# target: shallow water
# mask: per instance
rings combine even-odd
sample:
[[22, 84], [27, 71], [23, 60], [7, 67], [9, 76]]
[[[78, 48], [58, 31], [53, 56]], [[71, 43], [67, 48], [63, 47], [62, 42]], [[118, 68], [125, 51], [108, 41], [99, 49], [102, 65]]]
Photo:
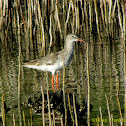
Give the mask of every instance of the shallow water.
[[[117, 87], [119, 81], [119, 100], [123, 109], [124, 97], [124, 66], [123, 55], [124, 53], [123, 48], [123, 44], [117, 39], [111, 46], [109, 41], [103, 43], [103, 45], [94, 44], [95, 42], [88, 44], [89, 54], [88, 53], [89, 63], [89, 78], [90, 88], [91, 120], [95, 124], [96, 119], [99, 114], [99, 108], [101, 107], [102, 114], [104, 119], [108, 120], [108, 116], [107, 105], [105, 95], [107, 96], [111, 113], [114, 119], [119, 119], [120, 117], [118, 104], [117, 99]], [[77, 102], [80, 108], [84, 109], [84, 101], [86, 105], [87, 99], [87, 83], [86, 60], [86, 50], [87, 44], [79, 43], [78, 46], [76, 42], [74, 56], [72, 61], [70, 65], [65, 69], [65, 91], [67, 96], [69, 90], [70, 95], [74, 92], [76, 97]], [[0, 92], [4, 94], [4, 98], [6, 102], [7, 108], [11, 108], [7, 115], [11, 115], [13, 111], [15, 114], [17, 110], [18, 92], [18, 52], [15, 51], [15, 54], [5, 53], [5, 48], [1, 48], [1, 56], [0, 60], [1, 60], [0, 64], [1, 68], [0, 70], [1, 80]], [[25, 68], [21, 68], [21, 103], [27, 108], [25, 113], [27, 114], [28, 108], [26, 107], [28, 103], [28, 99], [31, 98], [34, 104], [35, 96], [39, 99], [41, 92], [41, 86], [42, 84], [45, 94], [48, 86], [49, 88], [49, 92], [53, 93], [51, 86], [51, 73], [47, 73], [36, 70]], [[63, 85], [63, 70], [61, 70], [59, 74], [59, 85], [60, 90], [55, 92], [56, 94], [61, 92]], [[34, 113], [34, 117], [39, 119], [41, 125], [41, 117]], [[36, 124], [36, 121], [33, 120], [34, 124]], [[84, 114], [86, 117], [86, 113], [84, 113]], [[83, 38], [83, 36], [80, 37]]]
[[[69, 110], [68, 105], [68, 93], [70, 96], [70, 101], [72, 108], [72, 114], [74, 118], [73, 101], [73, 92], [75, 95], [76, 105], [76, 109], [78, 117], [78, 121], [79, 125], [87, 125], [87, 96], [88, 91], [87, 60], [87, 55], [88, 57], [89, 76], [90, 92], [90, 122], [92, 126], [97, 124], [100, 117], [100, 107], [101, 109], [104, 126], [109, 124], [108, 110], [106, 96], [108, 100], [109, 108], [114, 124], [120, 124], [120, 110], [119, 106], [120, 104], [122, 115], [124, 112], [124, 71], [124, 45], [117, 27], [115, 26], [113, 37], [107, 35], [106, 31], [101, 31], [101, 38], [100, 40], [97, 33], [97, 29], [93, 28], [96, 30], [86, 32], [86, 28], [81, 29], [76, 32], [77, 35], [84, 40], [85, 40], [91, 43], [81, 43], [79, 42], [75, 43], [74, 54], [72, 61], [69, 66], [65, 70], [65, 79], [64, 83], [65, 97], [67, 110]], [[2, 105], [2, 92], [3, 92], [6, 105], [6, 125], [13, 125], [13, 113], [15, 114], [16, 122], [17, 126], [19, 122], [18, 117], [18, 81], [19, 65], [18, 61], [19, 51], [19, 41], [21, 41], [21, 62], [24, 61], [40, 58], [42, 54], [42, 50], [41, 35], [40, 28], [37, 29], [35, 33], [37, 37], [36, 40], [32, 35], [32, 40], [34, 43], [33, 48], [29, 33], [26, 35], [22, 26], [20, 35], [17, 33], [19, 29], [13, 26], [6, 29], [3, 25], [1, 31], [0, 46], [0, 106], [1, 109]], [[63, 69], [59, 73], [59, 91], [53, 92], [51, 85], [51, 73], [21, 67], [21, 78], [20, 82], [21, 86], [21, 110], [25, 112], [26, 122], [31, 119], [30, 114], [30, 108], [32, 108], [33, 124], [38, 126], [42, 124], [41, 104], [42, 106], [41, 85], [44, 91], [45, 97], [45, 109], [46, 123], [48, 126], [47, 91], [47, 87], [49, 90], [51, 109], [51, 111], [54, 110], [56, 122], [57, 125], [60, 125], [60, 120], [62, 116], [64, 121], [64, 113], [63, 90]], [[59, 31], [53, 34], [53, 46], [49, 48], [50, 43], [49, 40], [49, 32], [47, 26], [45, 26], [45, 55], [51, 51], [51, 53], [58, 51], [62, 49], [64, 44], [64, 39], [61, 38]], [[72, 122], [70, 117], [70, 113], [68, 111], [68, 124], [72, 126]], [[68, 26], [68, 32], [64, 31], [66, 35], [72, 32], [70, 26]], [[118, 86], [119, 84], [119, 97], [117, 97]], [[88, 46], [88, 56], [87, 54], [87, 45]], [[24, 15], [26, 14], [24, 11]], [[12, 15], [12, 19], [14, 18]]]

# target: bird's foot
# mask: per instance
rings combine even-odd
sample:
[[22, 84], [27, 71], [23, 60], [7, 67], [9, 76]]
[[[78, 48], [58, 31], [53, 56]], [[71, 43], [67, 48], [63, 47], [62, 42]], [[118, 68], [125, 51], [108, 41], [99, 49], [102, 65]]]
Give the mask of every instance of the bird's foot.
[[58, 73], [56, 76], [56, 86], [57, 90], [59, 90], [59, 86], [58, 77]]

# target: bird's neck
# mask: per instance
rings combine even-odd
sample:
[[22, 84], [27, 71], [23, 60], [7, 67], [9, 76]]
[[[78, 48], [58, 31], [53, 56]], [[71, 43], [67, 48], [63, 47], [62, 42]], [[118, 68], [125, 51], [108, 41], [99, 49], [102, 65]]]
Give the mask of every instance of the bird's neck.
[[65, 52], [70, 53], [72, 53], [74, 49], [74, 43], [73, 42], [71, 43], [66, 43], [64, 47]]
[[70, 43], [67, 43], [67, 44], [64, 48], [64, 52], [65, 56], [64, 54], [65, 67], [68, 66], [72, 59], [74, 51], [74, 43], [71, 43], [72, 44], [68, 45]]

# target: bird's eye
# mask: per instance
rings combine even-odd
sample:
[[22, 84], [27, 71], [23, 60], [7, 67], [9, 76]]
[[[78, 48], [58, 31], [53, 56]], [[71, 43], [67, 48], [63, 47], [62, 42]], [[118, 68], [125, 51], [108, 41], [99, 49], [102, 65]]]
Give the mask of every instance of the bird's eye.
[[72, 37], [75, 38], [77, 37], [73, 35]]

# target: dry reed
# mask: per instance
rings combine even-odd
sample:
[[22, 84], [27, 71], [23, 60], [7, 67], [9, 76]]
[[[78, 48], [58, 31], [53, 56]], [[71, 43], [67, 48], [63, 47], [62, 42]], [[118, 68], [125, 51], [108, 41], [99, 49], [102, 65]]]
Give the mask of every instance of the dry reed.
[[19, 63], [18, 74], [18, 108], [19, 116], [19, 120], [20, 126], [22, 126], [22, 122], [21, 111], [21, 85], [20, 81], [21, 73], [21, 42], [20, 29], [20, 22], [19, 24], [20, 20], [18, 11], [17, 10], [17, 16], [18, 30], [18, 35], [19, 49], [18, 62]]
[[4, 100], [3, 91], [2, 93], [2, 118], [3, 126], [5, 126], [6, 117], [5, 116], [5, 109], [4, 104]]
[[73, 123], [75, 123], [75, 121], [72, 114], [70, 102], [69, 91], [68, 93], [68, 101], [69, 109], [71, 117]]
[[86, 51], [87, 57], [87, 87], [88, 91], [86, 92], [88, 92], [87, 101], [87, 120], [88, 126], [90, 126], [90, 89], [89, 76], [89, 68], [88, 64], [89, 66], [88, 53], [88, 43], [87, 46], [87, 53]]
[[73, 102], [74, 110], [75, 118], [75, 122], [76, 126], [78, 126], [78, 122], [76, 109], [75, 100], [75, 94], [73, 92]]
[[111, 113], [111, 126], [115, 126], [113, 124], [113, 115]]
[[122, 22], [122, 18], [120, 10], [120, 5], [118, 0], [117, 1], [118, 13], [119, 24], [121, 29], [122, 36], [123, 38], [123, 29]]
[[50, 105], [49, 94], [48, 87], [47, 90], [47, 96], [48, 104], [48, 108], [49, 120], [49, 126], [51, 126], [51, 114]]
[[97, 126], [99, 126], [99, 114], [97, 117]]
[[53, 125], [56, 126], [55, 123], [55, 117], [54, 110], [52, 111], [53, 115]]
[[59, 28], [61, 40], [63, 38], [61, 28], [61, 26], [58, 14], [57, 1], [58, 0], [56, 0], [55, 9], [55, 20], [57, 23], [58, 28]]
[[101, 126], [103, 126], [103, 118], [101, 110], [101, 106], [99, 109], [100, 113], [100, 116]]
[[[125, 94], [124, 92], [124, 119], [125, 121], [126, 119], [126, 57], [125, 52], [126, 48], [125, 47], [125, 42], [124, 44], [124, 71], [125, 77], [124, 90]], [[126, 125], [126, 122], [124, 121], [124, 125]]]
[[96, 19], [97, 28], [98, 36], [100, 40], [101, 43], [100, 33], [99, 26], [98, 13], [97, 8], [97, 4], [96, 0], [94, 0], [95, 9]]
[[122, 118], [123, 120], [122, 116], [121, 107], [119, 99], [119, 82], [118, 80], [117, 93], [117, 100], [119, 108], [120, 118], [120, 125], [122, 126], [123, 125], [122, 122]]
[[105, 96], [107, 103], [108, 114], [109, 120], [109, 125], [111, 126], [111, 116], [110, 112], [108, 99], [106, 95]]
[[30, 108], [30, 112], [31, 120], [31, 126], [33, 126], [33, 120], [32, 117], [33, 119], [32, 114], [32, 108]]
[[[87, 8], [87, 4], [86, 0], [84, 0], [84, 10], [85, 14], [86, 26], [87, 33], [89, 31], [88, 24], [89, 26], [88, 21], [88, 15]], [[90, 4], [90, 3], [89, 2], [89, 4]]]
[[[15, 117], [14, 112], [13, 115], [13, 126], [16, 126]], [[25, 126], [25, 125], [24, 124], [24, 126]]]
[[30, 126], [30, 121], [28, 119], [28, 126]]
[[45, 115], [44, 117], [45, 113], [44, 114], [45, 107], [44, 103], [45, 101], [44, 96], [43, 87], [41, 85], [42, 98], [42, 116], [43, 126], [45, 126]]
[[61, 117], [61, 126], [65, 126], [63, 124], [63, 119]]
[[[104, 28], [107, 28], [107, 25], [109, 25], [109, 29], [108, 34], [112, 34], [113, 31], [114, 19], [118, 20], [123, 39], [125, 40], [125, 34], [126, 36], [125, 27], [125, 5], [122, 1], [121, 5], [119, 0], [115, 0], [114, 3], [110, 0], [109, 4], [105, 2], [107, 1], [106, 0], [100, 1], [100, 3], [101, 17], [99, 17], [97, 2], [96, 0], [92, 1], [93, 0], [89, 1], [84, 0], [84, 9], [82, 6], [82, 0], [78, 1], [79, 0], [73, 1], [71, 0], [67, 1], [63, 0], [63, 10], [62, 17], [65, 17], [66, 11], [67, 11], [66, 19], [59, 17], [60, 14], [58, 2], [53, 0], [52, 2], [51, 0], [51, 10], [49, 7], [47, 11], [52, 13], [49, 15], [50, 25], [49, 31], [50, 39], [50, 45], [51, 47], [52, 43], [53, 34], [58, 31], [60, 32], [60, 38], [62, 39], [64, 34], [65, 37], [66, 35], [68, 26], [72, 25], [72, 33], [74, 33], [79, 32], [80, 24], [80, 20], [79, 11], [82, 11], [82, 26], [84, 26], [85, 21], [86, 23], [86, 27], [87, 31], [89, 30], [88, 26], [90, 23], [90, 30], [92, 30], [93, 16], [95, 14], [96, 24], [99, 38], [101, 36], [100, 34], [100, 30], [102, 30], [102, 22]], [[17, 16], [16, 17], [14, 13], [14, 19], [13, 23], [18, 26], [18, 32], [19, 54], [19, 63], [18, 84], [18, 96], [19, 104], [18, 102], [19, 109], [20, 121], [20, 125], [22, 125], [21, 115], [20, 100], [20, 93], [21, 88], [20, 86], [21, 66], [20, 61], [21, 63], [21, 34], [20, 29], [21, 23], [23, 22], [26, 35], [24, 36], [29, 39], [29, 33], [30, 35], [30, 39], [31, 40], [26, 43], [26, 48], [28, 56], [30, 51], [29, 48], [29, 42], [30, 44], [30, 49], [33, 50], [33, 33], [33, 29], [35, 29], [35, 26], [33, 26], [33, 20], [35, 20], [36, 27], [38, 28], [40, 23], [40, 29], [41, 27], [40, 33], [38, 32], [37, 34], [41, 34], [41, 46], [42, 44], [41, 53], [43, 55], [45, 55], [45, 25], [47, 21], [45, 17], [46, 13], [46, 9], [44, 11], [44, 6], [46, 7], [48, 1], [47, 0], [43, 1], [43, 7], [41, 10], [41, 6], [39, 2], [40, 1], [29, 1], [25, 0], [25, 4], [28, 3], [28, 17], [23, 16], [24, 10], [23, 10], [19, 0], [17, 4], [17, 1], [15, 4], [17, 11], [16, 11]], [[8, 16], [7, 18], [9, 12], [8, 12], [6, 8], [8, 8], [8, 3], [6, 3], [6, 0], [2, 0], [1, 3], [1, 14], [0, 29], [3, 24], [4, 20], [7, 27], [5, 34], [5, 35], [7, 39], [8, 35], [9, 23], [7, 22]], [[90, 125], [90, 89], [89, 78], [88, 57], [88, 51], [87, 52], [87, 64], [88, 86], [88, 104], [87, 102], [88, 107], [87, 111], [88, 113], [87, 117], [88, 121], [88, 125]], [[64, 84], [65, 78], [65, 68], [64, 66], [63, 75], [63, 91], [65, 115], [65, 125], [67, 125], [67, 113], [65, 97], [65, 88]], [[3, 92], [2, 94], [2, 101], [3, 106], [2, 111], [2, 117], [3, 125], [5, 125], [5, 116], [4, 103]], [[49, 98], [49, 93], [47, 88], [48, 107], [49, 115], [49, 123], [51, 126], [51, 116]], [[42, 110], [43, 121], [43, 125], [45, 124], [44, 111], [44, 96], [43, 89], [41, 89], [42, 91], [42, 97], [43, 101], [42, 104], [43, 112]], [[124, 108], [124, 119], [126, 119], [126, 87], [125, 87]], [[117, 98], [119, 107], [120, 117], [122, 118], [121, 108], [120, 105], [119, 98], [118, 93], [119, 95], [118, 88], [117, 93]], [[110, 119], [112, 120], [112, 114], [110, 118], [110, 112], [109, 108], [108, 99], [106, 95], [107, 106], [109, 118]], [[26, 125], [25, 122], [25, 115], [23, 111], [23, 117], [24, 125]], [[92, 10], [93, 4], [94, 2], [95, 12], [94, 14]], [[36, 15], [35, 19], [32, 18], [33, 13], [37, 14]], [[8, 44], [6, 38], [5, 40], [6, 44], [6, 48], [8, 48]], [[70, 101], [71, 100], [68, 100], [69, 104], [69, 109], [71, 112]], [[15, 126], [15, 118], [13, 113], [13, 122]], [[62, 20], [63, 19], [65, 22], [65, 24], [61, 24]], [[88, 21], [88, 9], [89, 11], [89, 24]], [[118, 15], [118, 17], [115, 17], [115, 16], [116, 11]], [[32, 124], [32, 112], [31, 115], [31, 126]], [[71, 113], [72, 122], [73, 121], [74, 123], [74, 120]], [[124, 54], [124, 65], [125, 63], [125, 52]], [[63, 125], [63, 122], [61, 117], [61, 125]], [[18, 5], [20, 5], [20, 9], [18, 11]], [[78, 2], [80, 1], [81, 5], [80, 7]], [[11, 16], [8, 21], [11, 22]], [[125, 81], [126, 79], [126, 72], [123, 73], [125, 73]], [[65, 25], [65, 32], [63, 32], [64, 28]], [[36, 35], [35, 38], [39, 40]], [[30, 123], [28, 120], [28, 125], [30, 125]], [[72, 19], [71, 18], [70, 14], [72, 14]], [[47, 6], [50, 6], [49, 2]], [[25, 6], [25, 12], [27, 9]], [[124, 45], [124, 51], [125, 49], [125, 43]], [[25, 58], [29, 60], [29, 57]], [[101, 107], [100, 109], [100, 113], [101, 115], [101, 111]], [[56, 21], [53, 21], [53, 17], [54, 19]], [[36, 29], [34, 32], [37, 32]], [[22, 20], [21, 22], [20, 16]], [[101, 19], [102, 17], [102, 21], [100, 21]], [[101, 120], [102, 118], [102, 114], [101, 116]], [[88, 7], [89, 4], [89, 9]], [[28, 29], [27, 27], [28, 24]], [[88, 46], [87, 49], [88, 50]], [[124, 70], [125, 71], [125, 67]]]
[[65, 116], [65, 126], [67, 125], [67, 110], [65, 97], [65, 72], [64, 59], [63, 61], [63, 98], [64, 104]]
[[25, 112], [23, 110], [23, 118], [24, 126], [26, 126], [25, 116]]

